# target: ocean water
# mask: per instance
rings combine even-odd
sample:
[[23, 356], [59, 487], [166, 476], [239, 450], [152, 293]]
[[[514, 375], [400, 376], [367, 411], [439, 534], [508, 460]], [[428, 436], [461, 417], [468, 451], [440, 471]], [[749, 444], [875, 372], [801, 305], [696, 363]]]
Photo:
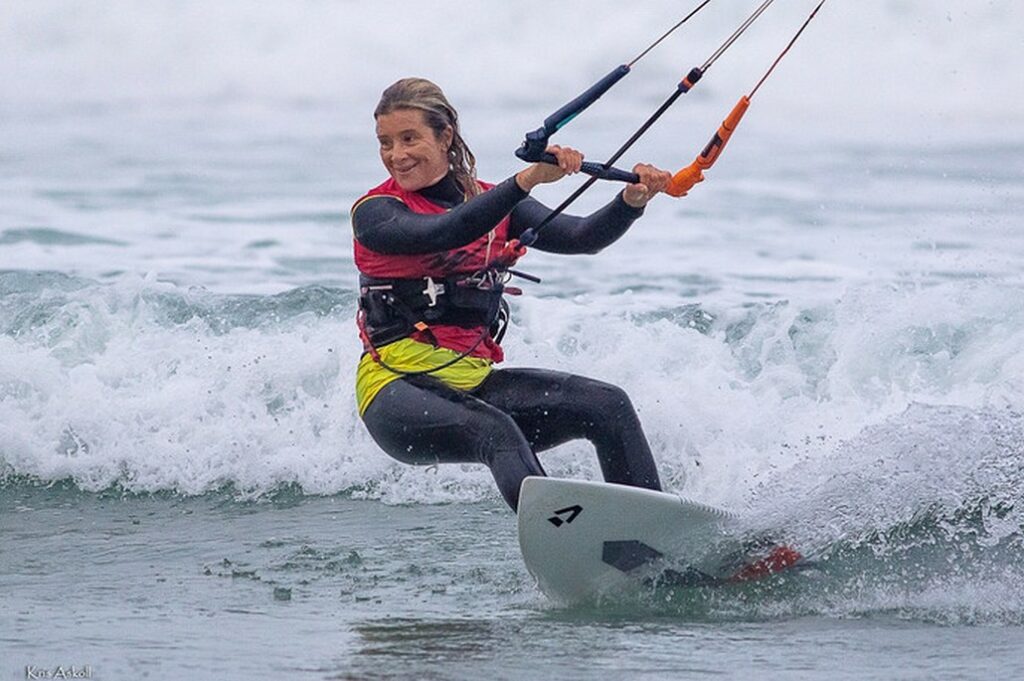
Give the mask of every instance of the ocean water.
[[[86, 667], [93, 678], [708, 678], [1015, 678], [1024, 659], [1024, 138], [1024, 96], [1013, 86], [1024, 63], [1024, 10], [1014, 3], [910, 0], [828, 4], [760, 92], [720, 161], [685, 199], [658, 198], [624, 238], [595, 257], [528, 254], [521, 267], [543, 279], [514, 302], [506, 364], [570, 370], [620, 384], [632, 395], [668, 488], [737, 511], [751, 533], [769, 531], [814, 557], [820, 569], [727, 590], [654, 590], [637, 600], [568, 607], [544, 599], [521, 564], [512, 517], [480, 466], [404, 467], [380, 453], [358, 420], [352, 386], [359, 353], [348, 207], [382, 178], [370, 114], [382, 88], [412, 73], [437, 80], [455, 102], [484, 179], [500, 180], [521, 167], [511, 151], [546, 115], [647, 44], [691, 7], [660, 0], [627, 9], [609, 0], [469, 6], [445, 0], [394, 8], [362, 1], [101, 3], [13, 0], [0, 6], [0, 595], [0, 679]], [[691, 162], [738, 97], [750, 89], [816, 3], [789, 0], [774, 5], [626, 157], [675, 169]], [[714, 2], [555, 138], [596, 158], [608, 155], [754, 8]], [[590, 446], [574, 442], [542, 455], [552, 475], [600, 479]], [[602, 183], [579, 201], [579, 212], [602, 205], [615, 191]], [[535, 194], [553, 205], [578, 185], [570, 179]]]

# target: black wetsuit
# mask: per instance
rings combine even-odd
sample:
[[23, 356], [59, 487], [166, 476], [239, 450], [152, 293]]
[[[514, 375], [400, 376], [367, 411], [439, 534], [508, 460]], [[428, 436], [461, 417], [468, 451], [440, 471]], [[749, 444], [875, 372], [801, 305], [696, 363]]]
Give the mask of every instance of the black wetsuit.
[[[480, 463], [488, 465], [506, 502], [516, 510], [521, 480], [528, 475], [545, 475], [536, 453], [573, 439], [586, 438], [595, 445], [602, 472], [606, 481], [660, 490], [657, 469], [637, 415], [625, 391], [610, 384], [561, 372], [539, 369], [496, 369], [472, 391], [459, 391], [430, 376], [408, 376], [387, 384], [373, 399], [362, 417], [373, 439], [392, 457], [409, 464]], [[452, 175], [418, 193], [449, 212], [430, 216], [414, 212], [396, 199], [364, 202], [352, 216], [356, 240], [381, 254], [431, 253], [459, 247], [483, 235], [509, 214], [509, 238], [515, 238], [550, 214], [550, 209], [530, 197], [511, 178], [467, 202]], [[540, 234], [533, 248], [563, 254], [594, 253], [618, 239], [643, 212], [627, 205], [620, 196], [588, 217], [559, 215]]]

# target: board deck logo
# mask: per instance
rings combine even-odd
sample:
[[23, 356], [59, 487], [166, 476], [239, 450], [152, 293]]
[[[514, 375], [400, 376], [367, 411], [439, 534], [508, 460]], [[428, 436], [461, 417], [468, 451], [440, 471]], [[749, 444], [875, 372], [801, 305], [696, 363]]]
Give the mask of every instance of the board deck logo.
[[577, 505], [573, 505], [559, 510], [554, 511], [554, 515], [547, 520], [556, 527], [561, 527], [563, 524], [571, 524], [583, 510], [581, 506]]

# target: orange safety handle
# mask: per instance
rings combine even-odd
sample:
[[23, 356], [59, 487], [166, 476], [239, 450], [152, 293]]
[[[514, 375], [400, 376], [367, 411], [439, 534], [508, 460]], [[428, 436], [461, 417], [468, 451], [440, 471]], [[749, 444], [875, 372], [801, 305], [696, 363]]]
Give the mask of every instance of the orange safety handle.
[[677, 172], [670, 182], [665, 192], [672, 196], [677, 197], [684, 196], [697, 183], [703, 181], [703, 171], [708, 170], [716, 161], [735, 130], [750, 104], [750, 99], [745, 94], [737, 103], [718, 129], [715, 134], [693, 163]]

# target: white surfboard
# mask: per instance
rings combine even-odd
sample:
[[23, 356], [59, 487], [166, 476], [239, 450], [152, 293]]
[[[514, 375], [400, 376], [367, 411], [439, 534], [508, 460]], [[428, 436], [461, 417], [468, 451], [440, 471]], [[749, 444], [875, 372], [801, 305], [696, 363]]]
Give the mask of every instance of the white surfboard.
[[726, 530], [735, 517], [729, 512], [666, 493], [609, 483], [528, 476], [522, 483], [518, 511], [519, 541], [526, 566], [546, 595], [558, 601], [573, 602], [598, 599], [605, 595], [620, 595], [664, 582], [674, 586], [703, 586], [754, 578], [787, 567], [800, 559], [794, 551], [770, 565], [736, 563], [737, 540], [729, 540]]

